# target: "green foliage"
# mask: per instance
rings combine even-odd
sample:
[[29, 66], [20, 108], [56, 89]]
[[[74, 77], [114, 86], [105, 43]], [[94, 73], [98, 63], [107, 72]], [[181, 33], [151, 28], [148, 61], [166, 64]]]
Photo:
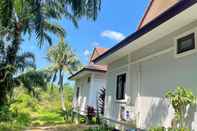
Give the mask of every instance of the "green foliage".
[[[14, 94], [12, 97], [12, 103], [8, 106], [7, 106], [0, 108], [0, 131], [9, 130], [13, 131], [18, 130], [20, 131], [23, 128], [25, 128], [29, 126], [33, 126], [54, 125], [59, 124], [72, 123], [71, 118], [66, 121], [64, 119], [64, 115], [66, 115], [61, 112], [61, 104], [59, 100], [59, 92], [58, 88], [54, 88], [52, 91], [49, 87], [49, 89], [45, 91], [41, 90], [40, 89], [39, 94], [36, 98], [30, 95], [27, 91], [22, 88], [19, 88], [14, 90]], [[65, 95], [65, 104], [67, 108], [71, 110], [72, 108], [72, 103], [73, 89], [70, 85], [65, 85], [65, 88], [64, 93], [70, 95]]]
[[[30, 38], [32, 34], [35, 34], [38, 46], [41, 47], [46, 42], [52, 44], [51, 34], [54, 34], [58, 36], [63, 38], [65, 35], [65, 30], [60, 26], [54, 23], [59, 20], [65, 18], [71, 20], [77, 27], [77, 20], [85, 15], [88, 18], [95, 20], [97, 16], [97, 14], [100, 9], [100, 5], [101, 1], [99, 0], [39, 0], [1, 0], [0, 3], [0, 57], [1, 55], [0, 64], [0, 84], [1, 88], [0, 93], [0, 106], [7, 104], [8, 100], [8, 96], [16, 86], [15, 84], [17, 80], [15, 80], [15, 76], [21, 73], [26, 69], [26, 65], [30, 66], [34, 66], [34, 61], [28, 62], [26, 58], [33, 58], [33, 55], [30, 53], [26, 53], [19, 56], [22, 41], [24, 36], [30, 36]], [[29, 84], [30, 81], [23, 84], [29, 88], [31, 84]]]
[[172, 90], [167, 92], [165, 96], [167, 97], [165, 98], [168, 98], [172, 105], [175, 111], [176, 119], [180, 125], [181, 128], [184, 128], [185, 127], [184, 116], [185, 115], [187, 106], [192, 106], [190, 105], [196, 104], [196, 96], [193, 95], [192, 91], [190, 91], [190, 90], [183, 87], [178, 86], [176, 89], [177, 90]]
[[190, 131], [190, 129], [184, 128], [171, 128], [157, 127], [153, 127], [155, 128], [151, 128], [147, 131]]
[[56, 112], [43, 111], [39, 111], [39, 115], [38, 113], [37, 116], [33, 119], [32, 120], [32, 125], [36, 126], [49, 125], [61, 124], [65, 123], [64, 117], [62, 117], [60, 113]]
[[2, 121], [6, 121], [4, 122], [9, 121], [12, 119], [12, 115], [10, 111], [8, 106], [1, 106], [0, 109], [0, 122]]
[[[56, 76], [56, 74], [60, 69], [66, 72], [66, 73], [73, 74], [73, 73], [81, 68], [81, 63], [79, 59], [75, 54], [74, 52], [68, 44], [68, 43], [65, 42], [64, 38], [61, 38], [59, 42], [59, 43], [52, 47], [48, 49], [47, 57], [49, 61], [52, 65], [50, 69], [48, 70], [55, 74]], [[53, 80], [55, 80], [56, 77], [55, 76]]]
[[59, 73], [58, 82], [60, 93], [62, 105], [62, 110], [65, 112], [67, 110], [65, 106], [64, 90], [63, 86], [64, 82], [64, 72], [71, 74], [73, 74], [73, 72], [78, 70], [81, 66], [81, 64], [79, 60], [76, 56], [75, 54], [68, 45], [69, 44], [65, 43], [64, 39], [62, 36], [58, 44], [50, 48], [49, 49], [47, 55], [48, 60], [50, 61], [52, 65], [49, 69], [49, 73], [51, 74], [52, 82], [55, 82], [57, 77], [57, 73], [58, 75]]
[[84, 131], [113, 131], [114, 129], [115, 128], [104, 126], [100, 126], [98, 127], [90, 128]]
[[0, 125], [0, 131], [20, 131], [24, 128], [16, 123], [6, 122], [5, 122], [1, 122]]
[[30, 115], [27, 113], [18, 112], [16, 113], [17, 112], [12, 112], [11, 109], [10, 110], [8, 106], [4, 106], [6, 107], [2, 107], [0, 110], [0, 131], [4, 131], [5, 130], [7, 131], [12, 130], [10, 131], [20, 130], [25, 127], [29, 125], [30, 125]]

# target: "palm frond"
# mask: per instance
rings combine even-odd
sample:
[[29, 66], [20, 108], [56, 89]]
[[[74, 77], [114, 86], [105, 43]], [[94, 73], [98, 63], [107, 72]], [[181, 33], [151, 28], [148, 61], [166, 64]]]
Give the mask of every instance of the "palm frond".
[[43, 26], [46, 31], [51, 32], [55, 34], [61, 36], [59, 37], [64, 37], [66, 33], [64, 29], [59, 25], [54, 23], [52, 25], [50, 22], [46, 21], [44, 21]]
[[[95, 20], [96, 19], [101, 8], [101, 0], [66, 0], [67, 5], [66, 3], [67, 8], [71, 8], [72, 11], [74, 15], [75, 16], [79, 18], [83, 16], [86, 16], [87, 18]], [[63, 1], [65, 0], [61, 0]]]
[[47, 83], [49, 79], [47, 78], [49, 77], [47, 73], [43, 71], [42, 71], [31, 70], [27, 72], [22, 74], [15, 78], [15, 81], [18, 81], [18, 84], [23, 86], [23, 87], [27, 89], [31, 92], [32, 90], [33, 92], [35, 88], [37, 88], [46, 89], [47, 87]]
[[50, 48], [49, 49], [47, 54], [48, 58], [50, 61], [51, 62], [55, 65], [56, 69], [56, 71], [59, 69], [65, 69], [63, 70], [69, 73], [72, 74], [76, 71], [77, 71], [82, 67], [81, 64], [80, 60], [78, 58], [67, 43], [64, 40], [64, 38], [61, 38], [58, 44]]
[[3, 25], [5, 27], [9, 26], [8, 25], [11, 21], [13, 13], [13, 0], [1, 0], [0, 3], [0, 17], [1, 25]]
[[24, 52], [26, 53], [22, 53], [22, 54], [17, 56], [16, 59], [16, 68], [19, 70], [24, 71], [24, 69], [28, 67], [35, 68], [36, 68], [35, 62], [35, 58], [33, 53], [29, 52]]

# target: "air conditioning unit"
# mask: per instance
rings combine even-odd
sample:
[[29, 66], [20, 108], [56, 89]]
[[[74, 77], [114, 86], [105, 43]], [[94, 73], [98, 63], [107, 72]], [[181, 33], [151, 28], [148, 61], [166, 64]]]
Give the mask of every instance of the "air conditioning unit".
[[129, 106], [125, 105], [126, 106], [121, 106], [120, 109], [120, 116], [121, 120], [126, 121], [132, 121], [136, 120], [136, 118], [135, 111], [133, 106]]

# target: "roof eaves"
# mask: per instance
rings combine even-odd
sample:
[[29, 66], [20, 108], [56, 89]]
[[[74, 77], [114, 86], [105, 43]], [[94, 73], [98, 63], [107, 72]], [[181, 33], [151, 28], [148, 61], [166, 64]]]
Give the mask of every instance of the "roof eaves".
[[94, 69], [86, 68], [85, 67], [83, 68], [82, 69], [71, 76], [67, 78], [70, 80], [81, 73], [81, 72], [86, 71], [100, 72], [103, 73], [108, 72], [105, 70]]

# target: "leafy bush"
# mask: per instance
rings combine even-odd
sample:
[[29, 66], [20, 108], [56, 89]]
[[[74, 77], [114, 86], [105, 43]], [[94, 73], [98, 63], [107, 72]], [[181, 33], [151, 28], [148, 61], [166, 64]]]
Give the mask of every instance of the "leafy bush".
[[189, 107], [187, 106], [192, 107], [190, 106], [196, 104], [196, 96], [193, 95], [192, 91], [190, 91], [190, 90], [180, 86], [179, 86], [175, 89], [177, 90], [172, 90], [167, 92], [165, 96], [167, 98], [168, 98], [173, 107], [175, 111], [175, 116], [177, 123], [178, 124], [179, 124], [181, 128], [184, 128], [186, 126], [185, 123], [185, 119], [184, 117], [187, 112], [187, 109], [185, 108]]
[[0, 122], [3, 122], [1, 121], [6, 122], [12, 120], [12, 114], [8, 106], [1, 106], [0, 109]]

